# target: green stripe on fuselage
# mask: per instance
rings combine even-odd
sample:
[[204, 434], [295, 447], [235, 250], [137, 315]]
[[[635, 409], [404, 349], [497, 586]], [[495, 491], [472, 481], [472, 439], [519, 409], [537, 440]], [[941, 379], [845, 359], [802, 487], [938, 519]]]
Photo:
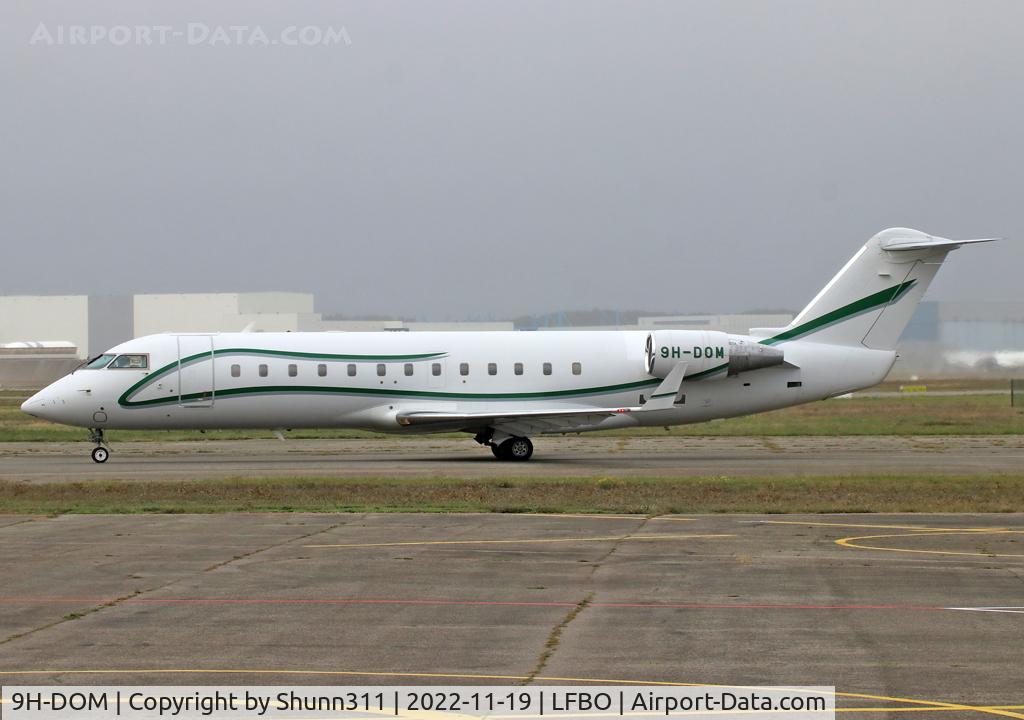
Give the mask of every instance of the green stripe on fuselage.
[[465, 400], [539, 400], [556, 398], [615, 393], [658, 385], [661, 381], [657, 379], [652, 379], [620, 384], [574, 389], [531, 392], [481, 393], [464, 393], [437, 391], [408, 390], [384, 388], [290, 385], [275, 385], [220, 389], [213, 392], [190, 393], [180, 397], [176, 396], [139, 401], [129, 401], [124, 394], [118, 402], [124, 407], [144, 407], [160, 405], [175, 404], [180, 401], [207, 400], [224, 397], [269, 394], [317, 394]]

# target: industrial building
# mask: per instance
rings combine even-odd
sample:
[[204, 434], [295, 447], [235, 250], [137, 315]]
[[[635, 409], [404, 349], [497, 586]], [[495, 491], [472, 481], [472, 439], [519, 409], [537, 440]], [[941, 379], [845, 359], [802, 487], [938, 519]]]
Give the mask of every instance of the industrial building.
[[0, 388], [36, 388], [41, 387], [71, 371], [81, 363], [77, 348], [70, 342], [50, 342], [24, 342], [0, 344]]
[[710, 315], [685, 315], [640, 317], [637, 324], [640, 329], [675, 329], [698, 330], [715, 330], [733, 334], [748, 334], [753, 328], [784, 328], [793, 318], [793, 313], [742, 313], [740, 314]]
[[900, 359], [893, 373], [898, 377], [910, 375], [943, 375], [958, 376], [987, 375], [1019, 377], [1024, 368], [1024, 303], [1006, 302], [944, 302], [926, 301], [921, 303], [902, 336], [900, 347]]
[[0, 298], [0, 344], [5, 344], [47, 341], [59, 341], [68, 343], [84, 354], [88, 352], [89, 326], [89, 296], [73, 296], [8, 296]]
[[748, 314], [700, 315], [641, 316], [635, 324], [592, 325], [553, 325], [536, 327], [536, 331], [552, 331], [567, 330], [582, 331], [613, 330], [634, 331], [641, 330], [674, 329], [720, 331], [735, 334], [748, 334], [752, 328], [773, 328], [782, 327], [789, 323], [793, 314]]
[[133, 336], [131, 297], [118, 296], [55, 295], [51, 296], [0, 296], [0, 344], [24, 342], [71, 342], [82, 359], [94, 350], [98, 352]]
[[133, 296], [133, 337], [165, 332], [236, 332], [248, 329], [266, 331], [298, 331], [319, 329], [320, 316], [314, 312], [314, 299], [312, 294], [283, 292], [252, 293], [141, 294]]

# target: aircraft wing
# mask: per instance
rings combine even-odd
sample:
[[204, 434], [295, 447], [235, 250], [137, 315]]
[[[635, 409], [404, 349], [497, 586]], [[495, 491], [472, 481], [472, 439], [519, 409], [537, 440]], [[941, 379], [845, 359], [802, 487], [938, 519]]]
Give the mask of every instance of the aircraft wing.
[[532, 410], [497, 412], [465, 413], [427, 410], [400, 412], [396, 419], [401, 426], [429, 426], [433, 429], [472, 430], [489, 427], [498, 428], [514, 434], [524, 434], [528, 432], [552, 432], [597, 424], [608, 417], [638, 411], [643, 408], [637, 407], [599, 408], [592, 407], [543, 410]]
[[529, 433], [571, 431], [575, 428], [594, 425], [609, 417], [622, 414], [639, 413], [670, 408], [683, 397], [681, 388], [687, 364], [682, 362], [676, 365], [654, 392], [647, 404], [641, 406], [605, 408], [592, 407], [534, 410], [516, 410], [501, 412], [465, 413], [425, 410], [413, 410], [397, 413], [397, 423], [403, 426], [430, 426], [434, 429], [469, 430], [479, 430], [489, 427], [513, 434], [525, 435]]

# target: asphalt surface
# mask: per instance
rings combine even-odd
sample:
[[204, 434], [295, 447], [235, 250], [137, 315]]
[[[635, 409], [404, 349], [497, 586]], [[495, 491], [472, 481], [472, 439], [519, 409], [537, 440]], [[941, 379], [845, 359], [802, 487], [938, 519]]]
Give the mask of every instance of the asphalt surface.
[[136, 442], [115, 444], [109, 461], [101, 466], [90, 461], [88, 443], [0, 443], [0, 479], [26, 481], [109, 479], [199, 479], [217, 477], [375, 477], [609, 476], [671, 476], [815, 474], [946, 474], [1019, 473], [1024, 466], [1024, 436], [830, 437], [605, 437], [584, 435], [536, 438], [534, 458], [527, 463], [496, 462], [489, 450], [466, 438], [386, 438], [366, 440], [270, 440], [186, 442]]
[[841, 706], [866, 717], [1024, 717], [1024, 515], [703, 516], [683, 517], [373, 514], [369, 515], [0, 516], [0, 681], [4, 684], [320, 684], [589, 682], [598, 680], [744, 684], [835, 684]]

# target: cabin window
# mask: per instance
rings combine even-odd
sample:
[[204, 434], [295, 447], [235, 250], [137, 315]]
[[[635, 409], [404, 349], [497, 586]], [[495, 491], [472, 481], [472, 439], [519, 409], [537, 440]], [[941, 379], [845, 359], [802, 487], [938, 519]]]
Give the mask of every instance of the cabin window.
[[96, 357], [86, 363], [83, 369], [101, 369], [106, 367], [115, 356], [112, 354], [104, 354]]
[[317, 373], [319, 377], [326, 377], [327, 373], [327, 368], [326, 364], [318, 364], [317, 369]]
[[268, 377], [268, 365], [264, 364], [260, 364], [258, 368], [258, 375], [261, 377]]
[[117, 357], [109, 366], [109, 368], [118, 369], [148, 369], [148, 355], [142, 354], [124, 354]]
[[442, 368], [440, 363], [433, 363], [431, 370], [433, 376], [440, 376]]
[[356, 376], [357, 372], [357, 364], [347, 364], [347, 374], [350, 378]]
[[517, 361], [514, 365], [514, 374], [518, 376], [523, 375], [524, 369], [523, 363]]
[[231, 377], [236, 377], [234, 378], [240, 377], [241, 369], [239, 364], [232, 364], [230, 370]]
[[298, 373], [297, 366], [296, 364], [288, 364], [288, 377], [296, 377]]
[[542, 370], [544, 375], [552, 375], [552, 364], [548, 362], [544, 362]]
[[414, 372], [414, 365], [411, 363], [405, 363], [404, 366], [404, 372], [405, 376], [412, 376]]
[[377, 375], [381, 377], [386, 376], [387, 368], [386, 363], [378, 363], [377, 366]]
[[493, 376], [497, 374], [497, 364], [492, 362], [493, 363], [488, 363], [488, 374]]
[[787, 387], [790, 388], [798, 388], [802, 387], [802, 381], [788, 381], [787, 383]]
[[571, 366], [571, 370], [573, 375], [581, 375], [582, 371], [582, 367], [580, 362], [573, 362]]
[[464, 362], [460, 364], [459, 369], [460, 375], [464, 376], [468, 376], [469, 372], [469, 364]]

